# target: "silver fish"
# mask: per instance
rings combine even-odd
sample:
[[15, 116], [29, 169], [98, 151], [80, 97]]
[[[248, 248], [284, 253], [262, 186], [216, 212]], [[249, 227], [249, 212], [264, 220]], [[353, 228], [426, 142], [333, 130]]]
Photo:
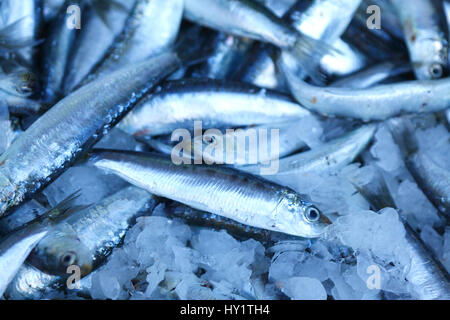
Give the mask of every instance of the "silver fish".
[[[17, 21], [22, 21], [17, 27], [14, 32], [14, 36], [18, 39], [34, 41], [38, 42], [42, 25], [43, 14], [42, 1], [40, 0], [23, 0], [19, 1], [9, 0], [4, 0], [1, 5], [4, 14], [8, 17], [7, 24]], [[29, 65], [33, 65], [34, 55], [37, 48], [30, 46], [19, 50], [17, 52]]]
[[11, 282], [30, 253], [40, 240], [44, 238], [50, 230], [53, 224], [58, 222], [59, 219], [72, 212], [78, 211], [79, 207], [71, 207], [71, 201], [76, 197], [75, 193], [64, 200], [41, 217], [35, 220], [22, 228], [11, 233], [3, 238], [0, 243], [0, 271], [2, 275], [0, 278], [0, 297], [2, 296], [10, 282]]
[[317, 208], [303, 197], [290, 189], [257, 177], [251, 176], [231, 168], [202, 165], [176, 165], [167, 157], [153, 154], [100, 150], [92, 152], [90, 163], [95, 167], [109, 171], [142, 188], [158, 196], [166, 197], [197, 209], [220, 215], [250, 226], [281, 232], [297, 236], [313, 238], [321, 235], [330, 222]]
[[133, 5], [134, 0], [115, 0], [121, 4], [123, 8], [117, 8], [117, 6], [112, 5], [106, 8], [102, 18], [93, 6], [89, 6], [82, 15], [82, 26], [80, 34], [72, 50], [69, 63], [67, 67], [67, 72], [64, 81], [64, 93], [68, 94], [87, 76], [92, 69], [104, 56], [116, 37], [119, 35], [123, 28], [126, 20]]
[[421, 0], [415, 1], [413, 6], [407, 2], [400, 0], [392, 0], [391, 2], [395, 8], [403, 26], [404, 37], [407, 44], [411, 60], [417, 79], [423, 80], [440, 78], [444, 75], [448, 68], [448, 42], [442, 29], [439, 19], [439, 10], [434, 6], [433, 1], [425, 0]]
[[365, 89], [343, 88], [330, 86], [328, 87], [320, 87], [309, 84], [301, 80], [287, 67], [282, 66], [291, 91], [293, 95], [300, 104], [312, 111], [328, 116], [341, 117], [359, 119], [364, 121], [379, 120], [384, 120], [398, 115], [410, 113], [422, 113], [435, 112], [447, 109], [450, 105], [450, 79], [430, 80], [418, 80], [408, 81], [390, 84], [380, 85]]
[[75, 160], [78, 155], [97, 141], [128, 111], [132, 108], [139, 98], [161, 79], [178, 69], [184, 61], [176, 53], [170, 52], [146, 61], [123, 68], [85, 86], [63, 99], [42, 116], [14, 141], [10, 147], [0, 158], [0, 185], [1, 189], [0, 204], [0, 215], [4, 214], [10, 208], [23, 202], [26, 197], [41, 189], [64, 171], [67, 166]]
[[203, 128], [220, 128], [226, 126], [237, 127], [258, 124], [278, 123], [288, 121], [298, 120], [310, 114], [307, 110], [302, 108], [286, 96], [272, 91], [244, 84], [219, 81], [208, 79], [196, 79], [170, 82], [158, 87], [139, 102], [134, 111], [129, 114], [119, 123], [118, 127], [127, 133], [137, 136], [146, 136], [170, 134], [177, 129], [184, 128], [188, 129], [192, 128], [195, 120], [202, 121]]
[[[338, 169], [350, 163], [365, 149], [375, 133], [376, 125], [366, 125], [351, 132], [339, 138], [333, 140], [321, 146], [312, 149], [312, 150], [300, 153], [284, 158], [279, 161], [279, 170], [276, 174], [277, 176], [299, 174], [312, 171], [317, 172], [322, 172], [333, 169]], [[239, 169], [251, 173], [258, 173], [262, 165], [246, 166]]]
[[30, 255], [28, 261], [40, 270], [50, 274], [63, 276], [67, 275], [67, 268], [72, 265], [80, 266], [81, 276], [85, 276], [98, 266], [110, 254], [111, 250], [120, 244], [126, 232], [130, 228], [137, 217], [153, 210], [156, 203], [154, 197], [144, 190], [130, 186], [106, 198], [98, 204], [71, 215], [60, 222], [40, 240]]
[[45, 45], [45, 51], [43, 59], [43, 86], [42, 99], [45, 103], [52, 104], [61, 98], [63, 89], [62, 88], [67, 66], [72, 48], [74, 44], [76, 35], [79, 31], [75, 28], [69, 28], [68, 23], [72, 17], [67, 14], [67, 9], [71, 4], [79, 6], [81, 10], [83, 10], [85, 2], [84, 0], [67, 0], [60, 10], [56, 18], [51, 25], [52, 32], [46, 40]]
[[306, 70], [313, 72], [315, 71], [310, 69], [311, 61], [320, 60], [321, 56], [329, 51], [329, 48], [325, 46], [320, 42], [312, 39], [296, 30], [277, 16], [267, 8], [252, 0], [185, 0], [185, 17], [189, 20], [223, 32], [272, 44], [293, 54]]
[[84, 83], [129, 64], [142, 61], [148, 58], [159, 54], [168, 49], [173, 44], [178, 33], [182, 17], [183, 9], [183, 0], [137, 0], [128, 19], [122, 32], [102, 59], [102, 61], [92, 69], [91, 74], [82, 82]]
[[402, 75], [404, 75], [412, 71], [410, 64], [405, 62], [383, 62], [370, 67], [338, 80], [332, 83], [332, 87], [353, 88], [357, 88], [359, 89], [372, 87], [372, 86], [389, 81]]
[[444, 168], [440, 167], [425, 151], [420, 149], [414, 134], [414, 129], [408, 119], [392, 119], [389, 123], [389, 127], [394, 138], [402, 153], [407, 167], [409, 171], [428, 198], [436, 207], [440, 211], [448, 217], [450, 217], [450, 172]]

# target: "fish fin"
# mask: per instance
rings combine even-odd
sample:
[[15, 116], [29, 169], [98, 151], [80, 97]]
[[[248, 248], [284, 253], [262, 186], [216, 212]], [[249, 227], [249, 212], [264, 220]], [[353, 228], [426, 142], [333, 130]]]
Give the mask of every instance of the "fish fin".
[[51, 209], [46, 213], [46, 218], [51, 221], [55, 222], [59, 221], [72, 214], [86, 209], [92, 206], [92, 204], [86, 205], [74, 205], [74, 201], [81, 195], [81, 190], [77, 190], [68, 196], [57, 204]]
[[388, 121], [387, 124], [395, 143], [397, 144], [404, 159], [407, 159], [411, 155], [415, 153], [418, 149], [418, 141], [416, 136], [414, 132], [414, 126], [410, 120], [404, 117], [405, 118], [395, 118]]
[[320, 71], [320, 61], [324, 55], [338, 53], [340, 52], [338, 50], [324, 43], [323, 41], [314, 39], [304, 34], [300, 34], [300, 35], [292, 48], [289, 50], [290, 54], [294, 56], [306, 74], [317, 84], [322, 84], [326, 83], [327, 79], [326, 75]]

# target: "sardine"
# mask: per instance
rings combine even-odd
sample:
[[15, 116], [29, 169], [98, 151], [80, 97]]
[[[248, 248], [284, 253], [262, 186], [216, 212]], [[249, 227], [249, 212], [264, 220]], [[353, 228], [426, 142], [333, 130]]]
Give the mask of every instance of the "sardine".
[[332, 87], [353, 88], [359, 88], [357, 89], [367, 88], [383, 83], [387, 81], [392, 82], [392, 80], [405, 75], [411, 72], [412, 68], [409, 63], [403, 62], [383, 62], [370, 67], [338, 80], [332, 83]]
[[302, 108], [288, 97], [272, 91], [244, 84], [207, 79], [195, 79], [169, 82], [157, 87], [154, 91], [141, 100], [133, 111], [121, 121], [118, 127], [127, 133], [137, 136], [152, 136], [172, 133], [175, 129], [192, 129], [195, 120], [202, 121], [203, 128], [221, 128], [225, 126], [236, 127], [252, 125], [275, 123], [298, 120], [310, 114], [307, 110]]
[[442, 78], [448, 69], [448, 42], [442, 29], [442, 22], [439, 21], [439, 11], [431, 0], [416, 0], [413, 5], [407, 2], [400, 0], [390, 0], [395, 8], [398, 15], [403, 26], [404, 37], [408, 47], [411, 62], [413, 66], [417, 79], [421, 80]]
[[71, 201], [77, 195], [71, 195], [55, 207], [39, 218], [20, 229], [13, 232], [3, 238], [0, 243], [0, 271], [2, 275], [0, 278], [0, 297], [2, 296], [8, 285], [13, 279], [19, 270], [21, 266], [35, 246], [45, 237], [50, 230], [53, 224], [66, 215], [79, 209], [79, 208], [70, 206]]
[[254, 176], [249, 175], [231, 168], [202, 165], [176, 165], [167, 157], [149, 153], [139, 153], [120, 151], [97, 150], [92, 152], [89, 162], [94, 166], [117, 175], [129, 182], [148, 191], [153, 194], [171, 199], [200, 210], [223, 216], [247, 225], [297, 236], [312, 238], [320, 236], [330, 222], [315, 206], [293, 190]]
[[142, 62], [128, 66], [90, 83], [63, 99], [42, 116], [14, 141], [10, 147], [0, 158], [0, 184], [1, 188], [0, 207], [0, 215], [4, 214], [10, 208], [21, 203], [29, 196], [41, 189], [62, 173], [76, 158], [79, 154], [94, 144], [118, 121], [133, 107], [142, 95], [163, 78], [178, 69], [186, 60], [190, 61], [193, 53], [186, 51], [187, 56], [181, 56], [174, 52], [170, 52]]
[[120, 244], [127, 230], [131, 227], [138, 216], [152, 211], [156, 203], [155, 198], [146, 191], [133, 186], [129, 186], [108, 197], [98, 204], [71, 215], [54, 226], [39, 242], [31, 253], [28, 260], [32, 265], [49, 274], [67, 276], [67, 267], [74, 265], [80, 266], [81, 276], [86, 276], [110, 255], [112, 249]]
[[97, 10], [92, 6], [88, 6], [82, 16], [82, 25], [80, 34], [72, 50], [64, 82], [64, 93], [69, 94], [89, 73], [92, 69], [104, 56], [116, 37], [122, 30], [133, 5], [134, 0], [114, 0], [119, 2], [124, 8], [118, 8], [114, 5], [108, 6], [101, 17]]
[[[279, 161], [279, 169], [276, 177], [284, 175], [295, 175], [312, 171], [317, 172], [322, 172], [334, 169], [338, 169], [350, 163], [365, 149], [375, 133], [376, 125], [366, 125], [351, 132], [339, 138], [333, 140], [321, 146], [312, 149], [312, 150], [300, 153], [284, 158]], [[262, 165], [246, 166], [239, 169], [251, 173], [259, 173]]]
[[311, 69], [311, 61], [319, 61], [323, 54], [327, 53], [332, 50], [321, 43], [299, 32], [285, 22], [264, 6], [252, 0], [185, 0], [185, 18], [196, 23], [237, 36], [246, 37], [256, 40], [272, 44], [293, 54], [307, 71], [311, 72], [311, 76], [315, 74], [315, 70]]
[[80, 7], [80, 11], [84, 9], [85, 0], [67, 0], [60, 10], [56, 18], [51, 25], [51, 33], [44, 44], [46, 49], [44, 54], [42, 66], [43, 78], [43, 84], [42, 101], [49, 104], [53, 104], [61, 98], [62, 94], [62, 88], [67, 66], [72, 48], [74, 44], [76, 35], [79, 31], [75, 28], [69, 28], [68, 25], [72, 18], [71, 16], [67, 14], [67, 8], [72, 4]]
[[408, 81], [390, 84], [380, 85], [365, 89], [343, 88], [330, 86], [328, 87], [320, 87], [312, 85], [300, 80], [290, 69], [291, 68], [282, 66], [291, 91], [298, 102], [303, 106], [314, 112], [331, 117], [341, 117], [359, 119], [364, 121], [379, 120], [384, 120], [398, 115], [410, 113], [422, 113], [435, 112], [447, 109], [450, 105], [450, 79], [430, 80], [418, 80]]
[[131, 63], [139, 62], [159, 54], [168, 49], [173, 43], [177, 36], [181, 21], [183, 10], [183, 0], [137, 0], [128, 19], [122, 32], [102, 59], [102, 61], [93, 68], [90, 75], [82, 82], [85, 83]]
[[414, 134], [414, 130], [411, 123], [406, 119], [392, 119], [389, 125], [392, 134], [404, 157], [405, 163], [409, 171], [428, 198], [436, 207], [440, 211], [448, 217], [450, 217], [450, 172], [437, 164], [425, 151], [420, 149]]

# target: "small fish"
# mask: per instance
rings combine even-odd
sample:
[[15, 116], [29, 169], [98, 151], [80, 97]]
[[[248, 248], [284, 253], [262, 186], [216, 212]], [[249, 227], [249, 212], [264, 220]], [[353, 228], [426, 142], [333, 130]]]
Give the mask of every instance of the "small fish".
[[399, 147], [405, 160], [405, 164], [409, 171], [428, 198], [436, 207], [440, 211], [448, 218], [450, 217], [450, 172], [437, 164], [425, 151], [420, 149], [414, 133], [414, 129], [408, 119], [392, 119], [388, 124], [394, 139]]
[[10, 282], [11, 282], [30, 253], [33, 249], [49, 232], [53, 224], [66, 215], [79, 209], [75, 207], [71, 208], [70, 204], [73, 199], [77, 197], [74, 193], [39, 218], [22, 228], [11, 233], [3, 238], [0, 243], [0, 272], [2, 275], [0, 278], [0, 297], [2, 296]]
[[[441, 264], [431, 255], [429, 251], [413, 229], [405, 221], [405, 234], [407, 246], [406, 249], [410, 255], [411, 261], [410, 267], [407, 271], [405, 277], [412, 286], [419, 300], [446, 300], [450, 299], [450, 277]], [[395, 204], [387, 189], [386, 182], [378, 170], [377, 174], [373, 175], [370, 183], [360, 183], [353, 181], [356, 187], [367, 200], [373, 205], [376, 210], [380, 210], [386, 207], [396, 208]]]
[[82, 82], [85, 83], [131, 63], [139, 62], [161, 53], [169, 49], [174, 42], [177, 36], [181, 22], [183, 10], [183, 0], [137, 0], [128, 19], [122, 32], [99, 63], [91, 69], [91, 74]]
[[287, 67], [282, 66], [291, 91], [293, 95], [300, 104], [311, 111], [330, 117], [340, 117], [358, 119], [365, 121], [384, 120], [399, 115], [411, 113], [424, 113], [435, 112], [447, 109], [450, 105], [450, 79], [405, 81], [391, 84], [383, 84], [361, 89], [336, 87], [332, 86], [320, 87], [309, 84], [301, 80]]
[[443, 22], [439, 21], [441, 15], [439, 14], [442, 8], [438, 9], [431, 0], [419, 0], [415, 1], [413, 6], [406, 2], [401, 0], [393, 0], [391, 1], [399, 17], [403, 27], [404, 37], [408, 47], [411, 63], [413, 66], [417, 79], [421, 80], [436, 79], [443, 77], [448, 69], [448, 42], [445, 37], [445, 33], [441, 27]]
[[313, 61], [318, 61], [325, 54], [332, 50], [319, 41], [313, 39], [299, 32], [292, 27], [277, 16], [267, 8], [255, 1], [251, 0], [185, 0], [185, 18], [196, 23], [237, 36], [245, 37], [272, 44], [284, 50], [291, 52], [303, 66], [304, 70], [309, 71], [312, 77], [317, 72], [310, 67]]
[[131, 227], [138, 216], [152, 211], [156, 204], [154, 197], [146, 191], [133, 186], [129, 186], [106, 198], [101, 202], [69, 216], [54, 226], [39, 242], [29, 256], [28, 262], [40, 270], [52, 275], [67, 276], [67, 267], [74, 265], [80, 266], [81, 276], [85, 276], [98, 266], [110, 254], [112, 249], [120, 244], [127, 230]]
[[[312, 171], [317, 172], [322, 172], [334, 169], [338, 169], [352, 162], [367, 146], [373, 137], [376, 130], [376, 125], [365, 125], [339, 138], [333, 140], [323, 145], [308, 151], [300, 153], [284, 158], [279, 161], [279, 169], [276, 176], [299, 174]], [[245, 166], [239, 169], [251, 173], [258, 173], [263, 165], [258, 165], [254, 166]]]
[[60, 101], [36, 121], [12, 143], [6, 152], [0, 156], [0, 216], [4, 215], [12, 207], [20, 204], [27, 198], [47, 185], [58, 176], [84, 151], [94, 144], [133, 107], [146, 92], [165, 77], [183, 66], [199, 59], [199, 47], [190, 43], [185, 43], [191, 47], [180, 46], [181, 53], [169, 52], [136, 64], [132, 64], [91, 82]]
[[405, 76], [412, 72], [412, 68], [408, 62], [382, 62], [350, 75], [342, 78], [332, 83], [332, 87], [352, 88], [356, 88], [360, 89], [367, 88], [380, 84], [388, 82], [393, 82], [400, 77]]
[[320, 210], [301, 195], [290, 189], [268, 181], [231, 168], [202, 165], [175, 165], [170, 158], [156, 154], [105, 150], [94, 150], [90, 155], [89, 164], [115, 174], [129, 182], [148, 191], [155, 195], [168, 198], [200, 210], [216, 214], [236, 221], [243, 224], [255, 227], [284, 233], [296, 236], [311, 238], [319, 237], [330, 223]]
[[171, 134], [174, 130], [183, 128], [188, 129], [192, 128], [195, 120], [202, 121], [203, 128], [221, 128], [226, 126], [233, 127], [284, 122], [300, 119], [311, 114], [306, 110], [302, 108], [287, 96], [268, 90], [245, 84], [207, 79], [190, 79], [172, 82], [168, 82], [155, 88], [155, 90], [140, 101], [134, 110], [121, 121], [118, 127], [127, 133], [137, 136], [152, 136], [166, 134]]
[[74, 46], [70, 57], [64, 82], [63, 90], [66, 95], [73, 91], [79, 84], [90, 72], [95, 65], [103, 58], [115, 39], [120, 33], [124, 26], [134, 1], [126, 0], [116, 0], [125, 8], [117, 8], [117, 6], [113, 6], [106, 7], [101, 17], [93, 5], [89, 5], [82, 14], [82, 28]]
[[42, 101], [49, 104], [53, 104], [63, 96], [63, 83], [71, 51], [74, 45], [76, 36], [79, 31], [75, 28], [68, 28], [68, 21], [73, 18], [67, 14], [67, 8], [71, 5], [77, 5], [83, 11], [85, 0], [67, 0], [58, 13], [56, 18], [52, 23], [50, 27], [51, 32], [46, 40], [44, 44], [45, 48], [42, 64], [43, 82]]

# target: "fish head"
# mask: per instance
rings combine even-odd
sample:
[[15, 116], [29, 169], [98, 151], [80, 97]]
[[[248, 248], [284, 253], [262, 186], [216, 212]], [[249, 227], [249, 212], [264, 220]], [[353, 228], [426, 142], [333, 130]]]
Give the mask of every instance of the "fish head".
[[47, 273], [60, 276], [68, 276], [73, 273], [73, 266], [77, 266], [79, 268], [81, 278], [87, 275], [92, 271], [94, 261], [93, 254], [81, 241], [74, 232], [67, 232], [67, 230], [55, 229], [46, 236], [35, 248], [30, 256], [30, 262], [35, 266]]
[[428, 37], [419, 41], [416, 40], [413, 44], [415, 51], [415, 55], [413, 58], [413, 65], [415, 70], [416, 76], [419, 80], [436, 79], [442, 78], [447, 73], [448, 53], [446, 41], [447, 40]]
[[331, 222], [315, 205], [294, 192], [287, 191], [279, 203], [278, 214], [282, 216], [277, 217], [279, 231], [293, 235], [308, 238], [316, 238], [323, 234]]

